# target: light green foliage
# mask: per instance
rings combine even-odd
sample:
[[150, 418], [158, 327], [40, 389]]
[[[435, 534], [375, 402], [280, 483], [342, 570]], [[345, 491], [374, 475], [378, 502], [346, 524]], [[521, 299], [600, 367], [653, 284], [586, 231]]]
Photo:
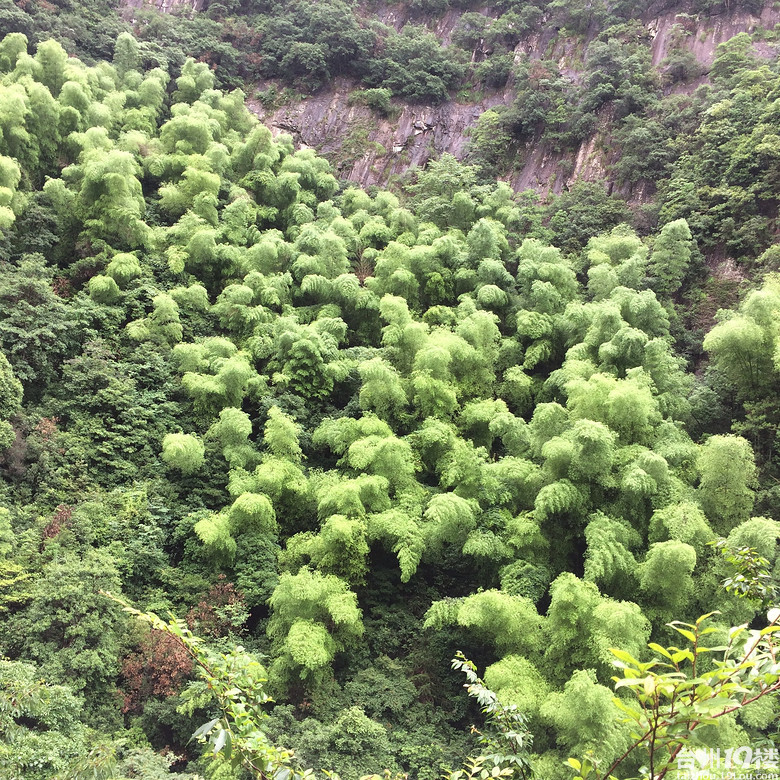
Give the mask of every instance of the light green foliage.
[[485, 682], [498, 696], [503, 703], [516, 705], [518, 709], [532, 719], [537, 719], [541, 707], [551, 692], [546, 681], [533, 664], [521, 656], [508, 655], [485, 669]]
[[196, 534], [206, 547], [212, 556], [218, 559], [229, 561], [233, 561], [237, 548], [237, 544], [232, 534], [229, 513], [221, 512], [199, 520], [192, 526]]
[[752, 51], [752, 38], [745, 32], [741, 32], [717, 47], [715, 60], [712, 70], [712, 76], [716, 83], [727, 83], [732, 82], [740, 71], [744, 69], [746, 65], [751, 65], [755, 62]]
[[775, 379], [775, 370], [780, 341], [778, 326], [780, 319], [780, 283], [775, 276], [768, 276], [760, 290], [755, 290], [746, 297], [738, 313], [722, 312], [722, 321], [709, 332], [704, 341], [704, 347], [712, 356], [714, 364], [741, 398], [749, 400], [761, 396]]
[[15, 66], [17, 60], [22, 53], [27, 54], [28, 39], [24, 34], [16, 32], [7, 34], [0, 43], [0, 66], [4, 72], [12, 71]]
[[207, 290], [201, 285], [197, 284], [193, 284], [188, 287], [179, 287], [175, 288], [170, 291], [171, 296], [181, 308], [190, 308], [193, 310], [203, 312], [208, 310], [210, 306], [208, 294]]
[[575, 473], [583, 475], [587, 479], [604, 479], [611, 469], [615, 455], [615, 438], [611, 431], [604, 425], [588, 420], [579, 420], [574, 424], [570, 435], [574, 446], [573, 457], [573, 468]]
[[193, 527], [195, 533], [206, 547], [208, 551], [216, 560], [233, 563], [238, 549], [237, 539], [244, 540], [255, 538], [267, 539], [273, 537], [277, 529], [276, 515], [272, 502], [266, 495], [243, 491], [234, 501], [232, 505], [218, 513], [211, 514], [197, 521]]
[[247, 393], [259, 391], [262, 385], [246, 354], [235, 351], [235, 347], [229, 341], [231, 354], [227, 355], [221, 354], [221, 340], [212, 339], [204, 343], [203, 350], [189, 348], [179, 352], [179, 358], [187, 361], [180, 365], [184, 368], [192, 357], [199, 356], [197, 367], [206, 369], [213, 373], [203, 373], [187, 370], [181, 379], [185, 389], [192, 398], [197, 412], [206, 415], [211, 415], [226, 407], [238, 407]]
[[182, 75], [175, 81], [178, 89], [176, 96], [177, 101], [187, 102], [191, 103], [201, 96], [204, 91], [214, 88], [214, 80], [212, 74], [204, 63], [197, 63], [192, 58], [188, 58], [182, 68]]
[[616, 452], [616, 436], [606, 425], [586, 419], [578, 421], [562, 435], [549, 438], [543, 445], [540, 453], [545, 461], [545, 470], [555, 479], [569, 478], [575, 482], [594, 481], [607, 485], [611, 484], [611, 472]]
[[588, 288], [592, 298], [599, 300], [606, 298], [619, 286], [635, 289], [639, 289], [645, 273], [648, 249], [635, 234], [624, 226], [617, 226], [610, 234], [593, 238], [589, 241], [585, 250], [589, 266], [588, 274], [589, 280]]
[[0, 156], [0, 230], [8, 230], [15, 220], [14, 205], [15, 192], [21, 177], [21, 171], [18, 165], [13, 159], [4, 156]]
[[452, 624], [472, 629], [491, 641], [501, 653], [533, 654], [539, 651], [543, 645], [544, 618], [539, 616], [530, 599], [519, 596], [513, 596], [497, 590], [489, 590], [458, 600], [435, 602], [426, 614], [425, 626], [440, 629]]
[[284, 318], [278, 320], [274, 325], [275, 351], [274, 363], [280, 370], [273, 378], [276, 383], [304, 396], [324, 398], [333, 390], [335, 382], [345, 374], [348, 366], [338, 361], [338, 347], [346, 335], [346, 324], [338, 317], [323, 317], [308, 325], [303, 326]]
[[94, 142], [96, 146], [89, 146], [80, 154], [79, 163], [63, 171], [63, 177], [77, 187], [76, 207], [86, 227], [86, 233], [90, 238], [122, 248], [133, 248], [147, 244], [149, 237], [149, 228], [144, 222], [145, 204], [139, 178], [142, 171], [130, 153], [117, 149], [107, 151], [99, 141], [100, 133], [86, 133], [88, 142]]
[[392, 552], [396, 554], [399, 564], [401, 582], [408, 582], [416, 573], [426, 546], [425, 532], [421, 527], [415, 512], [416, 507], [403, 507], [369, 515], [368, 520], [368, 537], [372, 540], [381, 540], [391, 548]]
[[[516, 773], [524, 780], [531, 774], [532, 768], [530, 753], [533, 742], [533, 734], [529, 731], [525, 714], [517, 709], [516, 705], [501, 702], [495, 692], [486, 687], [482, 680], [476, 675], [476, 667], [459, 650], [452, 662], [452, 668], [464, 672], [467, 682], [464, 686], [470, 696], [477, 701], [485, 720], [485, 730], [479, 733], [479, 741], [485, 748], [484, 755], [468, 760], [463, 770], [450, 774], [451, 778], [472, 777], [478, 774], [482, 777], [488, 777], [488, 767], [493, 767], [489, 776], [498, 777], [512, 776]], [[483, 762], [487, 767], [480, 771]]]
[[361, 364], [359, 370], [362, 382], [360, 393], [360, 400], [361, 408], [374, 412], [381, 418], [387, 421], [395, 420], [408, 404], [408, 400], [398, 373], [381, 358], [374, 358]]
[[271, 500], [278, 520], [284, 530], [299, 527], [302, 521], [309, 526], [311, 515], [316, 512], [316, 503], [312, 487], [300, 467], [286, 459], [273, 456], [264, 456], [262, 462], [251, 474], [241, 469], [231, 469], [228, 490], [233, 497], [241, 496], [244, 492], [262, 493]]
[[190, 474], [201, 468], [205, 461], [205, 449], [201, 440], [196, 435], [170, 433], [164, 437], [162, 445], [162, 459], [170, 466], [179, 470], [184, 474]]
[[387, 294], [380, 300], [380, 315], [387, 324], [383, 329], [382, 340], [398, 369], [403, 373], [407, 373], [411, 368], [417, 352], [425, 342], [428, 329], [423, 323], [414, 322], [407, 303], [403, 298]]
[[670, 295], [678, 291], [686, 275], [690, 263], [692, 236], [689, 226], [685, 219], [679, 219], [664, 225], [653, 246], [653, 250], [648, 268], [652, 288], [661, 295]]
[[0, 351], [0, 452], [8, 448], [14, 441], [15, 434], [8, 420], [12, 416], [17, 412], [21, 405], [22, 397], [22, 385], [14, 375], [12, 368], [4, 354]]
[[96, 275], [89, 280], [89, 291], [90, 295], [96, 302], [108, 304], [114, 303], [120, 297], [120, 290], [115, 280], [109, 276], [101, 275]]
[[[463, 196], [469, 201], [468, 192], [476, 179], [476, 167], [461, 165], [451, 154], [444, 154], [437, 160], [432, 160], [424, 169], [417, 171], [416, 182], [407, 187], [412, 196], [412, 205], [421, 222], [432, 222], [441, 227], [452, 224], [462, 229], [470, 227], [471, 220], [458, 219], [464, 212], [463, 208], [459, 209], [456, 195]], [[473, 215], [473, 204], [471, 208]]]
[[771, 563], [775, 561], [777, 554], [776, 542], [780, 533], [780, 526], [777, 521], [762, 517], [758, 517], [745, 521], [732, 530], [727, 539], [728, 547], [732, 549], [749, 548], [753, 550]]
[[567, 682], [561, 693], [552, 693], [541, 707], [541, 716], [557, 730], [559, 745], [568, 753], [581, 754], [592, 751], [599, 761], [607, 764], [619, 757], [630, 745], [629, 729], [620, 722], [619, 712], [613, 701], [613, 694], [610, 689], [598, 683], [592, 670], [577, 670]]
[[754, 503], [753, 489], [756, 470], [752, 451], [748, 442], [741, 437], [731, 436], [714, 436], [707, 440], [700, 453], [697, 464], [701, 475], [699, 490], [699, 498], [706, 515], [717, 531], [726, 532], [749, 517]]
[[564, 432], [569, 426], [569, 415], [567, 410], [559, 404], [553, 403], [540, 403], [535, 407], [532, 418], [529, 424], [529, 430], [531, 442], [531, 451], [537, 457], [541, 456], [542, 448], [547, 441]]
[[231, 528], [236, 530], [256, 532], [267, 534], [276, 530], [276, 516], [270, 500], [262, 494], [242, 493], [233, 503], [228, 511], [230, 519]]
[[543, 487], [538, 493], [534, 502], [535, 517], [540, 523], [556, 515], [575, 514], [583, 507], [583, 494], [569, 480], [563, 479]]
[[332, 515], [325, 521], [318, 535], [299, 534], [289, 540], [285, 557], [294, 560], [305, 556], [318, 571], [336, 575], [352, 585], [363, 583], [368, 568], [367, 561], [369, 549], [366, 537], [366, 522], [360, 519], [346, 517], [342, 515]]
[[751, 391], [762, 381], [765, 369], [769, 367], [771, 356], [768, 351], [764, 333], [758, 324], [744, 317], [729, 318], [710, 332], [705, 342], [705, 348], [713, 354], [716, 364], [738, 388]]
[[315, 683], [322, 679], [335, 654], [355, 642], [363, 633], [361, 614], [354, 594], [348, 590], [346, 583], [334, 575], [324, 575], [304, 568], [297, 575], [283, 574], [270, 600], [273, 612], [268, 627], [269, 636], [273, 639], [277, 657], [271, 670], [281, 684], [286, 675], [294, 671], [303, 679]]
[[575, 419], [589, 419], [602, 422], [618, 433], [622, 442], [626, 444], [648, 442], [655, 425], [661, 420], [657, 400], [654, 398], [648, 378], [640, 368], [631, 371], [626, 379], [620, 380], [605, 374], [595, 374], [586, 380], [574, 379], [565, 386], [568, 397], [567, 407]]
[[439, 548], [445, 541], [457, 544], [463, 544], [470, 531], [476, 526], [476, 518], [472, 504], [467, 500], [452, 493], [445, 493], [434, 496], [430, 501], [425, 511], [424, 516], [430, 544]]
[[387, 423], [372, 415], [366, 415], [359, 419], [344, 417], [326, 420], [314, 431], [313, 440], [315, 445], [327, 445], [335, 454], [343, 455], [355, 441], [366, 436], [389, 436], [393, 434]]
[[641, 589], [652, 595], [652, 599], [671, 612], [678, 613], [690, 597], [693, 589], [692, 575], [697, 559], [696, 552], [692, 546], [676, 540], [670, 540], [651, 545], [645, 560], [637, 569]]
[[159, 346], [170, 347], [180, 342], [183, 334], [183, 329], [180, 321], [178, 305], [173, 297], [166, 293], [160, 293], [152, 299], [153, 310], [149, 316], [129, 323], [127, 327], [127, 334], [135, 341], [148, 341]]
[[226, 408], [220, 411], [218, 421], [209, 429], [208, 435], [217, 439], [221, 444], [223, 454], [229, 465], [234, 468], [244, 468], [258, 457], [255, 449], [249, 442], [249, 437], [252, 432], [252, 425], [249, 416], [240, 409], [232, 408]]
[[57, 97], [66, 79], [65, 73], [68, 56], [60, 44], [51, 39], [38, 44], [35, 59], [40, 68], [40, 81], [49, 88], [53, 96]]
[[218, 174], [192, 167], [188, 167], [184, 171], [179, 182], [175, 184], [167, 184], [160, 188], [160, 206], [171, 218], [177, 218], [183, 215], [186, 211], [191, 210], [199, 216], [213, 224], [213, 217], [216, 213], [217, 197], [220, 184], [220, 178]]
[[388, 493], [389, 482], [386, 478], [379, 476], [362, 475], [354, 479], [327, 479], [317, 488], [318, 513], [321, 518], [326, 518], [333, 514], [342, 514], [349, 517], [363, 518], [369, 512], [381, 512], [391, 508]]
[[344, 460], [355, 471], [376, 475], [385, 478], [391, 491], [397, 492], [413, 484], [416, 465], [410, 444], [406, 441], [393, 436], [369, 435], [350, 444]]
[[689, 502], [682, 502], [654, 512], [650, 522], [649, 537], [650, 542], [666, 541], [674, 539], [693, 547], [698, 557], [703, 555], [706, 545], [715, 540], [715, 535], [702, 511], [696, 504]]
[[551, 584], [550, 591], [552, 597], [545, 624], [548, 638], [545, 654], [545, 669], [549, 678], [561, 682], [565, 681], [574, 669], [595, 668], [604, 679], [611, 663], [610, 648], [618, 644], [640, 652], [649, 637], [650, 625], [636, 604], [629, 602], [617, 602], [601, 596], [595, 584], [580, 580], [570, 573], [563, 573]]
[[141, 275], [142, 271], [139, 261], [134, 255], [127, 253], [121, 253], [114, 256], [106, 269], [106, 275], [111, 277], [122, 289], [132, 280]]
[[113, 60], [113, 64], [120, 79], [124, 78], [129, 71], [134, 70], [139, 70], [140, 64], [140, 53], [138, 42], [128, 33], [122, 33], [117, 37]]
[[584, 579], [596, 583], [605, 591], [614, 595], [626, 595], [633, 592], [636, 561], [631, 551], [637, 548], [641, 542], [641, 537], [635, 530], [626, 524], [599, 513], [591, 519], [585, 530], [585, 537], [587, 545]]

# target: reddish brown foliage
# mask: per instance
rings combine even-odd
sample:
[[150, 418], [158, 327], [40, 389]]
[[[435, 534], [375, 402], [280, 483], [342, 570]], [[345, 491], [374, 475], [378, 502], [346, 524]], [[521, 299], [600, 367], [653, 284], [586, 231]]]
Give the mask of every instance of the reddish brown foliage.
[[41, 439], [45, 442], [49, 440], [58, 430], [57, 425], [59, 418], [55, 416], [51, 417], [44, 417], [39, 420], [35, 427], [35, 431], [40, 435]]
[[52, 288], [56, 295], [62, 298], [67, 298], [71, 297], [73, 290], [69, 280], [61, 276], [57, 276], [52, 281]]
[[541, 62], [537, 61], [533, 61], [529, 67], [528, 77], [532, 84], [537, 85], [542, 80], [551, 78], [552, 74], [548, 67]]
[[147, 700], [154, 696], [167, 697], [178, 693], [186, 679], [191, 675], [193, 667], [192, 659], [185, 649], [174, 637], [164, 632], [152, 630], [141, 642], [137, 651], [125, 657], [122, 663], [122, 674], [125, 680], [123, 712], [138, 712]]
[[64, 527], [69, 527], [72, 514], [72, 508], [61, 503], [55, 510], [52, 518], [43, 530], [42, 537], [44, 540], [56, 537]]
[[357, 277], [361, 286], [364, 286], [364, 283], [367, 278], [373, 275], [374, 271], [374, 264], [369, 260], [361, 256], [353, 265], [352, 271]]
[[199, 601], [197, 605], [189, 610], [186, 618], [189, 628], [197, 634], [216, 637], [226, 635], [233, 625], [226, 615], [225, 607], [243, 607], [245, 602], [243, 594], [235, 588], [234, 584], [226, 581], [225, 575], [219, 575], [218, 581]]

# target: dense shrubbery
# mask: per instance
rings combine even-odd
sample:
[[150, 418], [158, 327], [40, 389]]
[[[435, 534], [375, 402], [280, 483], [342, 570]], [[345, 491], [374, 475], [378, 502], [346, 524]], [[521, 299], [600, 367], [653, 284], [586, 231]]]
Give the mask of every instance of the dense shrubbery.
[[[585, 117], [611, 104], [624, 118], [626, 179], [674, 174], [663, 190], [661, 227], [642, 239], [627, 223], [632, 214], [599, 183], [581, 183], [547, 203], [485, 178], [502, 149], [487, 150], [477, 168], [443, 155], [395, 193], [341, 187], [325, 160], [272, 135], [247, 112], [243, 93], [217, 91], [214, 70], [189, 58], [174, 73], [150, 65], [151, 48], [123, 33], [108, 64], [85, 65], [52, 40], [33, 47], [19, 32], [0, 41], [0, 350], [0, 650], [0, 767], [28, 778], [95, 776], [103, 761], [118, 776], [162, 777], [171, 762], [151, 752], [169, 746], [184, 756], [176, 768], [200, 772], [196, 746], [186, 741], [215, 705], [197, 681], [179, 696], [192, 668], [156, 635], [141, 631], [98, 591], [122, 592], [146, 609], [173, 610], [224, 649], [238, 643], [265, 657], [269, 684], [278, 701], [265, 724], [273, 740], [295, 746], [302, 762], [337, 769], [348, 780], [384, 767], [431, 780], [472, 748], [464, 728], [472, 717], [446, 664], [459, 647], [477, 660], [503, 703], [520, 707], [534, 736], [532, 763], [540, 778], [568, 778], [564, 758], [591, 752], [606, 766], [625, 750], [630, 733], [611, 697], [611, 647], [619, 646], [642, 664], [648, 639], [669, 644], [667, 622], [718, 609], [717, 630], [755, 619], [761, 605], [721, 590], [725, 566], [708, 543], [719, 535], [776, 563], [777, 402], [780, 286], [770, 274], [701, 334], [711, 367], [694, 373], [679, 353], [685, 302], [707, 294], [698, 247], [723, 235], [750, 258], [764, 247], [773, 221], [772, 72], [755, 77], [749, 46], [741, 39], [720, 50], [714, 77], [719, 99], [704, 116], [689, 158], [667, 148], [675, 127], [646, 96], [657, 86], [642, 73], [642, 52], [603, 41], [586, 59], [589, 89], [574, 87], [547, 61], [526, 65], [543, 90], [527, 93], [529, 125], [518, 132], [568, 138], [571, 105]], [[366, 102], [383, 111], [392, 91], [425, 89], [417, 97], [442, 99], [464, 66], [417, 27], [399, 34], [379, 29], [390, 56], [365, 62]], [[720, 720], [703, 737], [711, 745], [755, 743], [773, 720], [774, 701]], [[286, 52], [329, 73], [351, 50], [340, 38], [318, 53], [295, 29]], [[308, 36], [361, 35], [367, 27], [330, 27], [312, 11]], [[674, 122], [697, 127], [704, 97], [685, 101]], [[222, 658], [252, 681], [264, 670], [229, 652]], [[645, 127], [652, 127], [667, 152], [641, 155]], [[740, 202], [728, 214], [709, 176]], [[419, 78], [413, 85], [391, 64], [400, 62]], [[772, 270], [777, 259], [771, 249], [761, 259]], [[566, 4], [572, 28], [584, 23]], [[241, 777], [224, 764], [219, 778]], [[760, 84], [746, 101], [744, 84]]]

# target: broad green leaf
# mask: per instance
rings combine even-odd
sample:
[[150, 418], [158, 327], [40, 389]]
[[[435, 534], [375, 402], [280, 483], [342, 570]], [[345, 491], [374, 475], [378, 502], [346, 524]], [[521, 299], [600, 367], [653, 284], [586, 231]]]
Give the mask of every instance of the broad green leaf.
[[649, 643], [648, 646], [650, 649], [668, 658], [672, 659], [672, 655], [667, 649], [656, 643]]
[[214, 747], [213, 751], [215, 754], [221, 751], [225, 745], [227, 741], [228, 732], [224, 729], [221, 729], [218, 734], [214, 742]]
[[696, 643], [696, 638], [695, 634], [691, 631], [686, 629], [681, 628], [673, 624], [670, 624], [672, 628], [682, 635], [692, 643]]

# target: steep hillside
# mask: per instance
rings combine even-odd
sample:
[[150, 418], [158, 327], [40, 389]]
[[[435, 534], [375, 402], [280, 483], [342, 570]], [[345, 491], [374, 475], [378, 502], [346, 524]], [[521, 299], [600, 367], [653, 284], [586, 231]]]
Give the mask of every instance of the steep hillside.
[[[780, 621], [780, 73], [775, 7], [711, 0], [646, 9], [638, 0], [503, 0], [490, 9], [459, 0], [353, 5], [337, 0], [215, 0], [202, 7], [115, 7], [110, 0], [0, 0], [0, 423], [0, 780], [361, 780], [516, 780], [600, 780], [679, 777], [674, 765], [689, 745], [744, 757], [744, 777], [758, 778], [779, 747]], [[274, 120], [275, 136], [247, 106]]]
[[[364, 186], [385, 185], [413, 165], [424, 166], [429, 159], [447, 152], [462, 160], [468, 155], [469, 134], [484, 111], [495, 106], [510, 105], [516, 96], [516, 82], [511, 76], [503, 89], [466, 88], [460, 92], [480, 99], [459, 101], [460, 93], [442, 104], [411, 103], [394, 98], [392, 117], [380, 116], [365, 106], [357, 105], [351, 97], [357, 86], [353, 80], [339, 79], [310, 95], [266, 108], [260, 100], [250, 96], [248, 106], [276, 132], [290, 133], [300, 146], [314, 148], [332, 161], [342, 177]], [[615, 128], [608, 109], [601, 112], [597, 130], [574, 147], [562, 151], [534, 136], [516, 146], [510, 165], [500, 172], [515, 190], [531, 189], [558, 192], [579, 180], [606, 182], [611, 189], [616, 186], [631, 199], [640, 201], [647, 197], [646, 182], [633, 187], [622, 184], [612, 168], [621, 152], [611, 141]], [[774, 28], [780, 20], [780, 8], [770, 2], [757, 14], [735, 7], [715, 16], [691, 15], [673, 10], [643, 17], [644, 43], [650, 51], [652, 66], [661, 69], [672, 51], [679, 53], [680, 44], [701, 67], [702, 75], [663, 88], [663, 93], [690, 93], [706, 82], [718, 45], [743, 32]], [[582, 61], [589, 43], [601, 33], [597, 29], [584, 36], [571, 37], [539, 20], [537, 30], [523, 36], [514, 49], [515, 63], [522, 58], [555, 60], [565, 74], [575, 80], [582, 80]], [[438, 20], [426, 24], [448, 44], [464, 13], [451, 11]], [[408, 9], [387, 6], [372, 10], [381, 21], [399, 29], [411, 19]], [[768, 57], [775, 56], [774, 46], [758, 45], [759, 54]], [[473, 63], [482, 53], [483, 39], [471, 54]], [[479, 10], [490, 18], [490, 8]]]

